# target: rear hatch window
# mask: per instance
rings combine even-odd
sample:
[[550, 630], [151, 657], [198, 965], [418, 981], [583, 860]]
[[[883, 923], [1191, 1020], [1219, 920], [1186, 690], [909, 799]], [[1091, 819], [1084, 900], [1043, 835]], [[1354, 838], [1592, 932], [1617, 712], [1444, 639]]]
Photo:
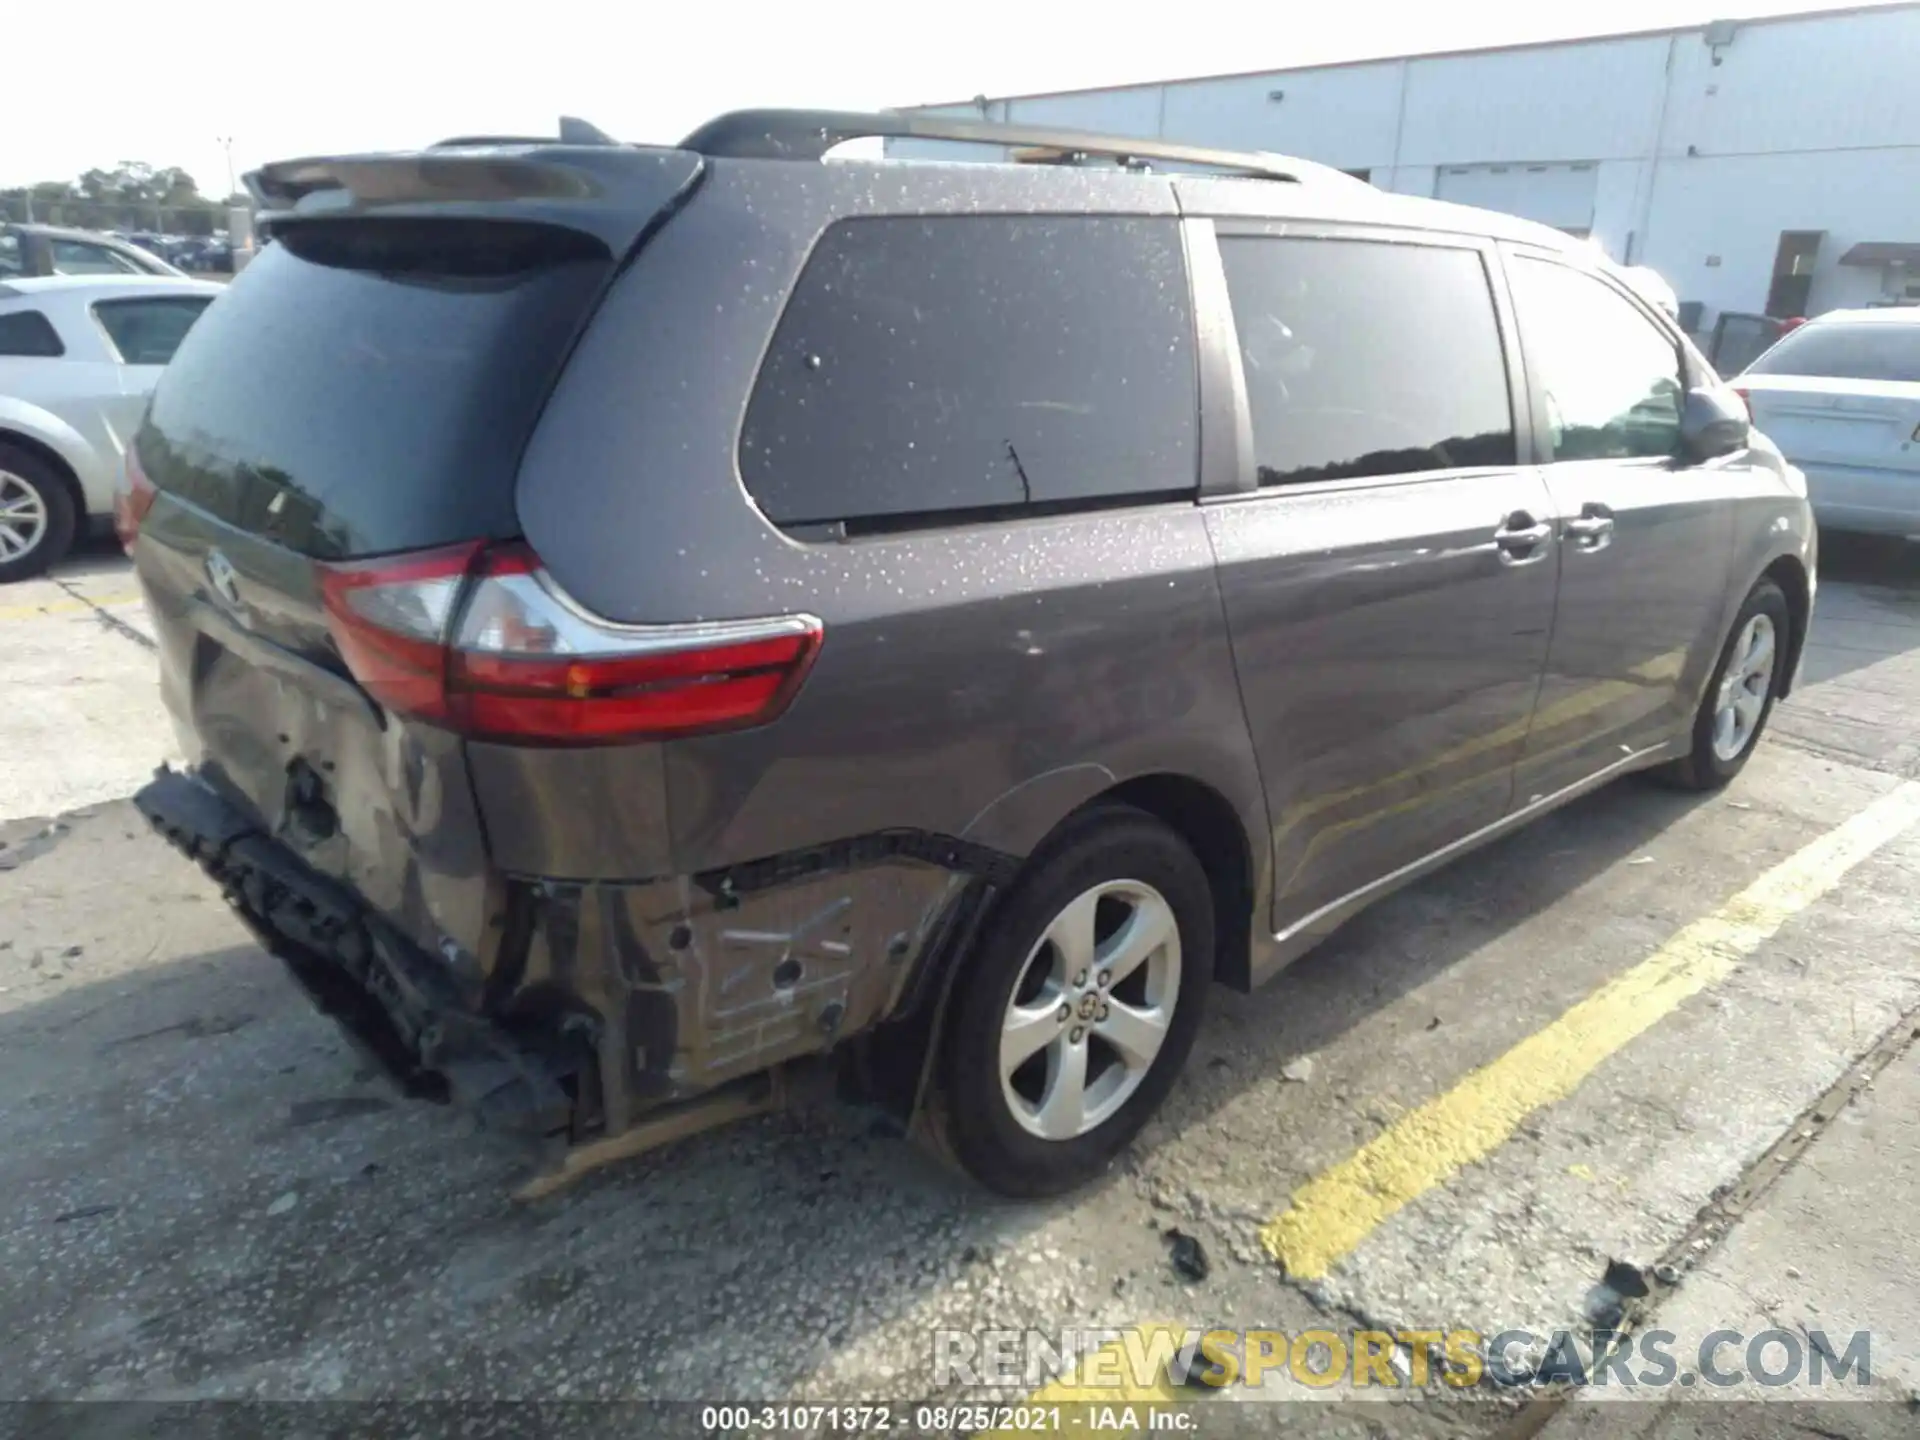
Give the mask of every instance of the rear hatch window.
[[154, 485], [240, 529], [319, 560], [367, 556], [517, 534], [513, 485], [520, 453], [574, 334], [608, 274], [612, 260], [602, 242], [571, 230], [501, 221], [379, 219], [286, 225], [185, 338], [163, 377], [137, 447], [140, 466]]
[[1892, 322], [1860, 325], [1816, 325], [1803, 327], [1789, 334], [1750, 367], [1749, 374], [1852, 379], [1920, 383], [1920, 324]]

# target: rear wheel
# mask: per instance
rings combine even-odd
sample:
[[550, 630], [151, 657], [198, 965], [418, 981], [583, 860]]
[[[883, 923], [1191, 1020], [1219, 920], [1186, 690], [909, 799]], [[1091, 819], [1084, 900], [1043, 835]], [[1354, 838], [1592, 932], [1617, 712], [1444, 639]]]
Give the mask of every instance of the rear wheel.
[[1708, 790], [1724, 786], [1744, 767], [1766, 725], [1784, 675], [1791, 632], [1791, 612], [1784, 593], [1773, 581], [1762, 579], [1749, 594], [1736, 619], [1694, 721], [1691, 753], [1660, 771], [1663, 778], [1685, 789]]
[[946, 1140], [954, 1156], [979, 1182], [1003, 1194], [1028, 1198], [1068, 1190], [1094, 1176], [1130, 1141], [1165, 1097], [1192, 1047], [1211, 976], [1214, 943], [1211, 894], [1205, 872], [1184, 841], [1155, 819], [1128, 807], [1093, 811], [1073, 825], [1008, 896], [956, 984], [944, 1054]]
[[13, 446], [0, 445], [0, 584], [25, 579], [41, 573], [66, 553], [73, 539], [77, 517], [70, 492], [58, 474], [38, 456]]

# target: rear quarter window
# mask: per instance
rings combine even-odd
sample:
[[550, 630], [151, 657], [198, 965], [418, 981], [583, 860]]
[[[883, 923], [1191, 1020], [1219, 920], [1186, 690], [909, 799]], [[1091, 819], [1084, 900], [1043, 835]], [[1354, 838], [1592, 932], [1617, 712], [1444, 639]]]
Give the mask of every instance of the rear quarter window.
[[36, 310], [23, 310], [0, 316], [0, 357], [32, 357], [47, 358], [63, 356], [65, 348], [56, 331], [44, 314]]
[[141, 267], [125, 256], [105, 246], [83, 241], [55, 239], [48, 243], [53, 273], [65, 275], [131, 274], [143, 273]]
[[164, 365], [169, 362], [196, 321], [211, 302], [211, 296], [192, 297], [154, 297], [95, 302], [93, 313], [123, 363], [130, 365]]
[[1196, 394], [1193, 327], [1177, 223], [1159, 218], [967, 216], [855, 219], [827, 229], [810, 258], [773, 337], [745, 417], [739, 461], [746, 486], [770, 521], [788, 527], [843, 525], [852, 532], [1191, 494], [1197, 485]]

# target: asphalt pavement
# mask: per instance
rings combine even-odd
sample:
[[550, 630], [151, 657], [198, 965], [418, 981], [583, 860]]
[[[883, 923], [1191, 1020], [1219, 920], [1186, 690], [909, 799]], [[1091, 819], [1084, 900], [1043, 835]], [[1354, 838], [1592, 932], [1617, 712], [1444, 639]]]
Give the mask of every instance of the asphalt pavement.
[[[0, 1400], [887, 1402], [926, 1430], [979, 1430], [981, 1415], [918, 1408], [988, 1397], [1064, 1403], [1083, 1427], [1106, 1401], [1172, 1402], [1190, 1434], [1270, 1427], [1274, 1401], [1302, 1434], [1551, 1434], [1740, 1435], [1803, 1400], [1822, 1434], [1899, 1434], [1920, 1377], [1916, 1028], [1920, 1029], [1920, 565], [1912, 551], [1828, 541], [1805, 680], [1734, 787], [1705, 799], [1628, 779], [1382, 903], [1250, 1000], [1218, 990], [1186, 1076], [1135, 1152], [1088, 1191], [1041, 1205], [991, 1200], [855, 1109], [829, 1105], [698, 1136], [529, 1205], [509, 1197], [529, 1157], [450, 1112], [396, 1099], [228, 915], [211, 886], [148, 833], [125, 798], [175, 746], [154, 692], [151, 640], [125, 564], [100, 550], [0, 599], [0, 1226]], [[1514, 1373], [1538, 1374], [1559, 1333], [1598, 1326], [1673, 1332], [1677, 1374], [1624, 1396], [1452, 1374], [1431, 1403], [1387, 1384], [1439, 1363], [1451, 1334], [1513, 1335]], [[1686, 1385], [1708, 1332], [1738, 1330], [1725, 1362], [1743, 1367], [1751, 1335], [1798, 1324], [1804, 1355], [1790, 1384]], [[1231, 1365], [1128, 1373], [1162, 1339], [1212, 1331], [1236, 1342]], [[1816, 1328], [1837, 1351], [1871, 1331], [1873, 1378], [1810, 1386], [1805, 1335]], [[1349, 1363], [1359, 1330], [1391, 1338], [1376, 1370]], [[867, 1429], [786, 1412], [763, 1429]]]

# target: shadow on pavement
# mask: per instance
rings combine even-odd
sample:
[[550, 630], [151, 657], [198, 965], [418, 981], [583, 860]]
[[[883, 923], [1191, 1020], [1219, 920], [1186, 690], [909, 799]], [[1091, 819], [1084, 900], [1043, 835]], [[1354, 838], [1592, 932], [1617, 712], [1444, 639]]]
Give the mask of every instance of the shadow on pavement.
[[1920, 544], [1889, 537], [1822, 531], [1819, 561], [1822, 578], [1857, 584], [1883, 586], [1911, 594], [1920, 594]]
[[132, 586], [132, 564], [110, 529], [103, 534], [82, 536], [76, 540], [71, 551], [48, 571], [46, 578], [58, 581], [71, 581], [124, 573], [130, 590]]
[[1801, 675], [1802, 688], [1834, 681], [1891, 658], [1920, 652], [1920, 545], [1882, 537], [1835, 534], [1822, 536], [1821, 582]]

